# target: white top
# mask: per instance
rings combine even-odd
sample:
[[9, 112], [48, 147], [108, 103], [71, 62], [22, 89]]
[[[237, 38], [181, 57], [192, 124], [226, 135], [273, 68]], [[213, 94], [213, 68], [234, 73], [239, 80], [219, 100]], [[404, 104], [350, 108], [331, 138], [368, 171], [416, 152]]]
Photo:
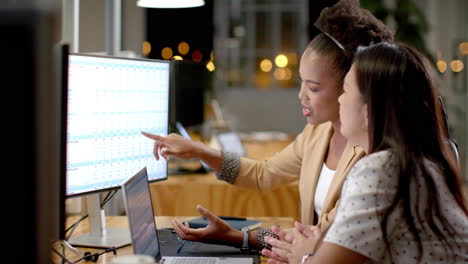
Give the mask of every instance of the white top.
[[326, 165], [324, 162], [321, 170], [316, 188], [316, 190], [314, 200], [314, 209], [318, 216], [320, 216], [322, 211], [327, 194], [329, 188], [333, 179], [335, 172], [334, 170], [330, 170]]
[[[418, 253], [416, 241], [409, 231], [408, 227], [403, 219], [403, 212], [401, 203], [390, 213], [386, 227], [387, 235], [391, 250], [387, 249], [384, 240], [379, 218], [389, 207], [397, 189], [397, 179], [392, 154], [388, 151], [382, 151], [366, 156], [357, 162], [348, 175], [343, 187], [339, 208], [335, 219], [324, 239], [326, 241], [355, 251], [369, 258], [367, 262], [372, 263], [400, 263], [416, 263], [415, 257]], [[427, 231], [421, 231], [421, 225], [417, 225], [423, 248], [421, 263], [468, 263], [468, 219], [455, 201], [442, 181], [440, 175], [434, 165], [427, 161], [427, 166], [435, 182], [440, 194], [439, 198], [442, 202], [442, 211], [455, 229], [456, 233], [461, 234], [457, 239], [459, 247], [454, 247], [454, 253], [449, 253], [451, 258], [455, 257], [456, 261], [447, 258], [444, 249], [440, 242], [434, 239], [435, 235]], [[422, 211], [426, 206], [422, 200], [417, 202], [413, 208], [418, 208]], [[417, 184], [411, 183], [411, 194], [417, 193]], [[424, 188], [419, 187], [420, 195], [424, 196], [427, 192]], [[411, 201], [417, 200], [415, 194]]]

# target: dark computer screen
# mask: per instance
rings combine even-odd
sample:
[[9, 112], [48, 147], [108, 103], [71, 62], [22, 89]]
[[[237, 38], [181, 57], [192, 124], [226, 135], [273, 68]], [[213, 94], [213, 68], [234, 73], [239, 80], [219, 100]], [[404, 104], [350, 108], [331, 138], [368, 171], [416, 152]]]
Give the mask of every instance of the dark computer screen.
[[205, 93], [209, 84], [209, 73], [204, 64], [190, 61], [180, 60], [173, 60], [171, 63], [171, 112], [170, 116], [171, 130], [173, 132], [177, 131], [175, 127], [176, 122], [179, 122], [186, 127], [197, 125], [201, 125], [204, 121], [204, 117]]
[[2, 1], [2, 6], [11, 2], [11, 8], [0, 8], [0, 50], [2, 50], [2, 67], [1, 82], [3, 105], [4, 142], [3, 147], [4, 156], [3, 169], [9, 175], [3, 178], [2, 184], [5, 188], [2, 197], [4, 214], [11, 217], [4, 217], [4, 226], [15, 233], [9, 241], [13, 245], [8, 251], [13, 256], [17, 256], [20, 263], [50, 263], [50, 243], [60, 238], [60, 214], [65, 206], [58, 197], [60, 192], [59, 157], [59, 90], [55, 83], [53, 53], [53, 24], [52, 15], [46, 12], [46, 8], [15, 8], [13, 1]]
[[108, 189], [119, 188], [122, 182], [143, 168], [147, 168], [149, 181], [167, 179], [167, 162], [163, 159], [156, 161], [153, 155], [153, 141], [141, 135], [141, 131], [167, 136], [169, 120], [169, 77], [170, 65], [168, 61], [157, 60], [135, 59], [79, 54], [70, 54], [68, 72], [67, 109], [67, 144], [66, 148], [67, 182], [67, 196], [71, 196], [100, 191]]

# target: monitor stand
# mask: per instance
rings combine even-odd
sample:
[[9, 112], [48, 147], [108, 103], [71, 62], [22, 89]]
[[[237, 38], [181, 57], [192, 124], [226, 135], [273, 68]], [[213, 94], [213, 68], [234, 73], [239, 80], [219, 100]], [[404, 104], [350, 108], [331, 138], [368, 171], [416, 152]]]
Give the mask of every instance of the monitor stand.
[[82, 234], [71, 237], [68, 241], [71, 245], [85, 247], [108, 248], [114, 247], [119, 248], [131, 244], [130, 230], [123, 228], [106, 228], [105, 217], [105, 212], [101, 209], [99, 193], [86, 196], [89, 219], [89, 233]]

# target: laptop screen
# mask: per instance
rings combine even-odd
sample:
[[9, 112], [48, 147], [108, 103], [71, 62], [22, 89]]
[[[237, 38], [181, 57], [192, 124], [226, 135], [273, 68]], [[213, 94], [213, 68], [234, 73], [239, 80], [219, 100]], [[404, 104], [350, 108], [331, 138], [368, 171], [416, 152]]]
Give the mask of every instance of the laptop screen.
[[160, 248], [158, 240], [158, 236], [153, 211], [149, 187], [147, 177], [147, 172], [145, 167], [123, 184], [122, 188], [129, 224], [130, 231], [132, 239], [132, 243], [134, 254], [141, 254], [153, 256], [158, 260], [161, 258], [160, 253]]
[[[153, 212], [150, 192], [147, 177], [147, 172], [145, 167], [122, 185], [123, 195], [125, 202], [131, 235], [134, 254], [140, 254], [152, 256], [159, 263], [161, 259], [160, 245]], [[197, 252], [190, 253], [198, 256], [189, 257], [187, 256], [175, 258], [185, 261], [182, 263], [206, 263], [229, 264], [253, 264], [253, 257], [207, 257], [207, 255], [218, 254], [231, 254], [234, 249], [237, 255], [241, 252], [236, 248], [222, 245], [210, 245], [204, 249], [199, 247]], [[164, 257], [165, 261], [174, 257]], [[204, 253], [204, 257], [200, 253]]]

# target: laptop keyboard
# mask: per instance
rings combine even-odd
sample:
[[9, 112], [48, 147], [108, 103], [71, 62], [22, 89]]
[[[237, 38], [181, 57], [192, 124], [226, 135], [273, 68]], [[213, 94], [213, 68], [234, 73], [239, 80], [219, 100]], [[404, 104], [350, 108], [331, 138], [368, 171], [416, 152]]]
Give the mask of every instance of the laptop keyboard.
[[216, 262], [216, 258], [195, 257], [194, 257], [189, 257], [185, 258], [173, 258], [171, 262], [171, 264], [215, 264]]

